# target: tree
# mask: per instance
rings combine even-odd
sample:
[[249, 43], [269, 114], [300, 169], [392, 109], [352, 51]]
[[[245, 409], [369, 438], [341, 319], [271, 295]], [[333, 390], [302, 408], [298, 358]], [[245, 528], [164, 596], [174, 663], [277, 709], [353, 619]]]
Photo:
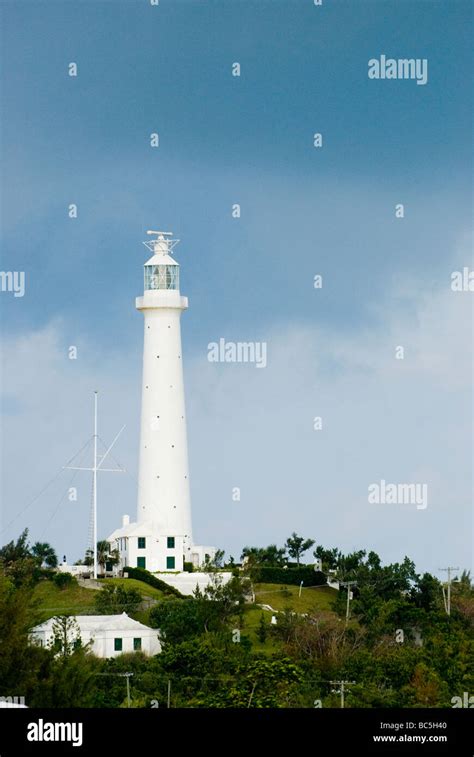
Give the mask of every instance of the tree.
[[469, 570], [463, 570], [461, 576], [457, 577], [453, 579], [453, 588], [456, 589], [458, 594], [472, 595], [474, 588]]
[[262, 612], [259, 623], [257, 634], [259, 641], [263, 644], [265, 643], [267, 636], [267, 626], [266, 628], [264, 613]]
[[294, 531], [291, 536], [287, 540], [285, 546], [289, 555], [296, 560], [299, 568], [301, 555], [316, 543], [311, 539], [305, 539], [297, 535]]
[[204, 571], [209, 572], [216, 571], [220, 570], [223, 566], [225, 551], [221, 549], [217, 549], [215, 554], [212, 559], [207, 559], [203, 567]]
[[72, 586], [73, 585], [77, 585], [77, 581], [75, 577], [71, 573], [65, 572], [60, 571], [55, 574], [53, 578], [54, 585], [59, 589], [64, 590]]
[[265, 548], [251, 547], [244, 547], [241, 556], [242, 561], [245, 557], [248, 566], [251, 567], [255, 565], [282, 566], [285, 562], [285, 548], [279, 548], [274, 543]]
[[54, 549], [50, 544], [46, 543], [36, 542], [31, 549], [32, 554], [38, 560], [39, 567], [43, 567], [44, 564], [49, 568], [56, 568], [58, 564], [58, 559]]
[[107, 564], [116, 565], [119, 561], [119, 555], [117, 550], [111, 550], [109, 542], [105, 540], [97, 541], [97, 562], [99, 566], [105, 574], [106, 566]]
[[76, 649], [82, 646], [79, 626], [74, 616], [63, 615], [54, 618], [52, 626], [53, 637], [50, 643], [50, 647], [55, 653], [65, 657], [71, 654]]
[[410, 595], [415, 606], [427, 611], [435, 609], [440, 609], [442, 604], [442, 587], [440, 581], [435, 577], [428, 573], [424, 573], [418, 580], [411, 590]]
[[16, 543], [13, 540], [9, 543], [0, 549], [0, 560], [7, 566], [11, 563], [27, 558], [31, 556], [28, 541], [28, 530], [26, 527], [19, 537]]
[[141, 593], [136, 588], [126, 588], [120, 585], [107, 585], [100, 591], [95, 594], [95, 603], [98, 614], [120, 614], [124, 612], [128, 614], [133, 613], [137, 611], [142, 601]]
[[338, 548], [326, 549], [321, 545], [318, 545], [313, 552], [314, 557], [321, 560], [322, 564], [322, 568], [323, 572], [327, 572], [330, 570], [334, 570], [337, 568], [339, 559], [341, 554]]
[[90, 547], [86, 551], [83, 561], [78, 561], [81, 563], [89, 567], [93, 566], [94, 562], [93, 551]]
[[161, 601], [150, 610], [149, 621], [151, 626], [160, 630], [160, 634], [165, 643], [179, 643], [205, 633], [206, 612], [201, 603], [191, 598], [184, 599], [166, 600]]
[[6, 575], [10, 576], [14, 582], [16, 586], [29, 582], [35, 578], [35, 571], [37, 564], [31, 553], [28, 543], [28, 529], [24, 529], [16, 543], [12, 541], [0, 549], [0, 563]]
[[30, 606], [31, 592], [27, 584], [17, 587], [11, 577], [7, 577], [3, 572], [0, 565], [0, 675], [1, 689], [0, 693], [4, 696], [25, 696], [26, 701], [29, 705], [32, 693], [41, 684], [40, 679], [44, 674], [44, 670], [50, 656], [49, 652], [43, 648], [34, 646], [29, 643], [28, 635], [31, 624]]
[[215, 573], [210, 576], [211, 580], [202, 592], [197, 585], [194, 594], [195, 600], [200, 603], [200, 610], [204, 618], [204, 627], [206, 631], [224, 629], [231, 618], [242, 616], [248, 581], [243, 581], [238, 577], [233, 576], [227, 583], [223, 582], [222, 574]]

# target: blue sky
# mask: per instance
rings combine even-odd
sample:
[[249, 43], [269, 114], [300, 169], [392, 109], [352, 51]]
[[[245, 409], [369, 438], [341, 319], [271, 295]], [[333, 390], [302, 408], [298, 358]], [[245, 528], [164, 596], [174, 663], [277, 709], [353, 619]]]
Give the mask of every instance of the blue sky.
[[[469, 567], [472, 556], [472, 416], [470, 411], [472, 294], [450, 291], [450, 272], [472, 264], [472, 7], [469, 2], [335, 1], [250, 2], [111, 2], [3, 2], [1, 90], [6, 116], [1, 134], [3, 270], [25, 270], [28, 289], [22, 299], [0, 294], [4, 329], [3, 386], [5, 421], [2, 441], [4, 522], [8, 524], [89, 435], [92, 390], [100, 388], [104, 437], [111, 438], [124, 421], [128, 428], [117, 454], [136, 473], [142, 324], [133, 299], [141, 291], [144, 230], [165, 227], [180, 237], [181, 289], [191, 302], [183, 321], [194, 522], [199, 542], [217, 543], [236, 556], [244, 544], [282, 542], [295, 528], [329, 545], [375, 548], [388, 560], [411, 554], [423, 568], [435, 571], [439, 561], [433, 545], [443, 542], [447, 559]], [[10, 539], [25, 525], [77, 560], [87, 537], [89, 482], [84, 481], [77, 509], [50, 519], [54, 496], [41, 499], [1, 537]], [[370, 508], [366, 501], [367, 484], [382, 478], [407, 481], [427, 479], [434, 498], [424, 514]], [[249, 366], [208, 364], [207, 343], [219, 339], [268, 341], [269, 365], [263, 372]], [[380, 56], [428, 58], [428, 83], [368, 80], [367, 60]], [[104, 481], [101, 510], [103, 536], [112, 531], [124, 512], [136, 513], [133, 476], [125, 482]], [[407, 346], [403, 366], [392, 359], [396, 343]], [[315, 414], [328, 420], [319, 436], [311, 428]], [[237, 509], [228, 492], [242, 485], [242, 500]], [[80, 348], [77, 362], [66, 359], [70, 343]], [[313, 132], [323, 132], [324, 148], [313, 148]], [[323, 290], [313, 290], [313, 275], [324, 274]], [[148, 146], [151, 132], [160, 134], [160, 148]], [[79, 65], [76, 79], [66, 75], [71, 60]], [[231, 218], [232, 203], [241, 203], [241, 219]], [[69, 203], [78, 205], [78, 219], [68, 219]], [[395, 219], [394, 207], [405, 204], [405, 219]], [[241, 77], [230, 75], [233, 61], [241, 63]]]

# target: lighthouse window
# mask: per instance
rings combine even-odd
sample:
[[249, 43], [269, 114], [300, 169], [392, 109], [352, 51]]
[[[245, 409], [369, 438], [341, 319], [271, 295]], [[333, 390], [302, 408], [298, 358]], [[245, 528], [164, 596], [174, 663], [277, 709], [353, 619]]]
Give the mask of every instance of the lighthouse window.
[[122, 651], [123, 647], [123, 643], [122, 638], [114, 638], [114, 650], [117, 651]]
[[175, 547], [175, 537], [167, 537], [167, 548], [170, 549], [174, 549]]
[[144, 549], [146, 546], [146, 538], [144, 537], [138, 537], [138, 548], [140, 549]]
[[145, 287], [145, 290], [179, 290], [179, 269], [178, 265], [148, 265], [144, 267], [145, 275], [144, 283]]

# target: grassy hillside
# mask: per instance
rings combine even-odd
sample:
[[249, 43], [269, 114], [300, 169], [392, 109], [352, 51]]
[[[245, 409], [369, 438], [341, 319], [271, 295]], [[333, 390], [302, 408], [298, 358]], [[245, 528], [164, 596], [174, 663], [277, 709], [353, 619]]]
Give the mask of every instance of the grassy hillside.
[[307, 587], [302, 586], [301, 597], [299, 597], [299, 586], [275, 584], [255, 584], [254, 589], [257, 603], [270, 605], [274, 609], [278, 611], [283, 611], [286, 607], [298, 613], [305, 613], [317, 611], [331, 611], [333, 601], [337, 595], [337, 591], [327, 586]]
[[[32, 599], [33, 604], [32, 613], [32, 622], [36, 625], [56, 615], [96, 614], [95, 601], [96, 590], [84, 588], [76, 584], [63, 589], [58, 588], [52, 581], [42, 580], [34, 587]], [[133, 588], [138, 590], [144, 599], [152, 599], [159, 600], [164, 598], [163, 593], [143, 582], [133, 579], [122, 579], [118, 578], [101, 580], [104, 585], [122, 585], [126, 588]], [[146, 609], [133, 614], [133, 617], [141, 622], [147, 623], [149, 610]]]
[[[75, 585], [61, 590], [48, 580], [39, 582], [34, 588], [33, 595], [32, 624], [38, 624], [56, 615], [95, 614], [95, 597], [96, 591]], [[270, 605], [274, 610], [282, 611], [288, 608], [300, 614], [315, 611], [331, 611], [332, 601], [338, 592], [328, 587], [303, 587], [299, 598], [299, 587], [276, 584], [255, 584], [256, 603]], [[257, 633], [263, 609], [254, 605], [247, 605], [245, 612], [245, 624], [242, 632], [249, 636], [256, 649], [270, 653], [277, 650], [274, 640], [267, 638], [265, 645], [259, 641]], [[121, 585], [127, 588], [137, 589], [145, 600], [161, 600], [167, 598], [161, 591], [141, 581], [134, 579], [112, 578], [99, 581], [105, 585]], [[149, 607], [131, 614], [137, 620], [149, 625]], [[271, 611], [263, 610], [266, 624], [270, 625]]]
[[95, 614], [95, 606], [94, 601], [95, 591], [73, 584], [71, 587], [60, 589], [50, 580], [42, 580], [34, 588], [32, 594], [32, 620], [35, 624], [39, 624], [56, 615], [91, 614]]
[[100, 579], [100, 583], [107, 585], [120, 585], [127, 589], [136, 589], [139, 591], [143, 598], [150, 599], [155, 599], [159, 600], [165, 598], [163, 592], [139, 580], [130, 578], [109, 578], [105, 579]]
[[[328, 587], [303, 587], [299, 598], [299, 587], [279, 584], [255, 584], [256, 604], [261, 605], [268, 605], [277, 611], [283, 611], [288, 608], [297, 613], [305, 613], [323, 611], [327, 612], [332, 610], [332, 603], [337, 595], [337, 591]], [[251, 639], [255, 651], [272, 654], [282, 648], [281, 642], [274, 638], [268, 633], [264, 644], [260, 641], [258, 635], [262, 613], [264, 617], [264, 621], [268, 631], [270, 630], [272, 612], [255, 605], [247, 605], [245, 609], [243, 633]]]
[[272, 613], [254, 605], [249, 605], [245, 607], [244, 620], [244, 626], [241, 630], [243, 634], [249, 637], [252, 643], [254, 651], [261, 652], [271, 655], [276, 652], [282, 650], [282, 644], [268, 634], [264, 644], [259, 640], [258, 633], [260, 624], [260, 620], [263, 613], [268, 632], [270, 631]]

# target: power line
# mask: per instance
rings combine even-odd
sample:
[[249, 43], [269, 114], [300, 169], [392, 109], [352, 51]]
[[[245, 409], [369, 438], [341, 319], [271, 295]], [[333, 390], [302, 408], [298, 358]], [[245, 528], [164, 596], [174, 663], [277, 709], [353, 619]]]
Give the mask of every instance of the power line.
[[[53, 476], [33, 499], [10, 521], [4, 528], [0, 529], [0, 533], [3, 533], [8, 530], [11, 525], [32, 506], [56, 479], [60, 476], [64, 469], [62, 466], [57, 473]], [[68, 461], [67, 465], [73, 461], [85, 448], [92, 441], [88, 439], [78, 452]]]
[[351, 685], [357, 683], [354, 681], [347, 681], [341, 680], [339, 681], [329, 681], [330, 684], [339, 687], [331, 690], [333, 693], [340, 694], [341, 698], [341, 708], [344, 708], [344, 702], [345, 688], [347, 685]]
[[[51, 522], [55, 516], [59, 509], [63, 501], [75, 478], [77, 474], [77, 471], [75, 471], [70, 478], [67, 486], [65, 490], [61, 496], [55, 509], [46, 524], [39, 538], [40, 541], [46, 532]], [[80, 461], [81, 463], [85, 456], [85, 449], [83, 454]], [[74, 456], [77, 457], [78, 455]]]

